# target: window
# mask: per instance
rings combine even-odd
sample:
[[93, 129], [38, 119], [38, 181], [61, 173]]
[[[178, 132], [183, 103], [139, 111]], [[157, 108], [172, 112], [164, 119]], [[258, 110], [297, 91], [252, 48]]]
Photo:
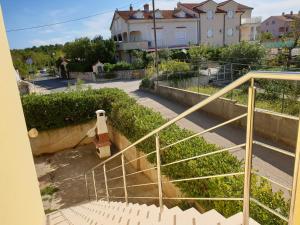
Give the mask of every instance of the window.
[[272, 24], [274, 25], [276, 23], [273, 19]]
[[155, 18], [156, 18], [160, 19], [163, 18], [162, 14], [158, 9], [155, 13]]
[[231, 28], [227, 30], [227, 36], [233, 36], [233, 28]]
[[134, 15], [134, 18], [139, 19], [143, 19], [144, 17], [143, 11], [142, 13], [139, 9]]
[[267, 22], [266, 25], [269, 26], [269, 22]]
[[211, 20], [212, 18], [213, 20], [213, 11], [212, 10], [208, 10], [207, 13], [207, 19]]
[[174, 15], [179, 18], [183, 18], [186, 17], [186, 13], [183, 11], [180, 11]]
[[177, 30], [175, 34], [176, 44], [179, 45], [185, 45], [186, 43], [186, 30], [184, 29], [180, 29], [178, 30]]
[[234, 11], [230, 10], [228, 12], [228, 18], [233, 18], [234, 16]]
[[211, 29], [210, 28], [207, 32], [207, 37], [209, 38], [213, 37], [213, 30]]

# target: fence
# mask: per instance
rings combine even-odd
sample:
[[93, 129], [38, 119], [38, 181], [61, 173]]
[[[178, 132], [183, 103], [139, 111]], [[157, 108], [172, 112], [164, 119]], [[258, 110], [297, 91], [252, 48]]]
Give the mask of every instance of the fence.
[[[199, 61], [191, 64], [192, 69], [197, 69], [190, 72], [162, 73], [158, 78], [158, 84], [171, 87], [188, 90], [204, 94], [213, 94], [219, 90], [219, 88], [223, 87], [251, 71], [262, 69], [267, 71], [270, 67], [261, 65], [257, 66], [246, 64], [208, 61], [206, 62]], [[300, 97], [300, 88], [297, 82], [260, 82], [258, 79], [257, 83], [258, 89], [258, 93], [260, 100], [259, 104], [261, 108], [291, 115], [298, 115], [299, 110], [297, 110], [298, 100]], [[245, 87], [241, 86], [224, 96], [225, 97], [237, 101], [242, 104], [246, 104], [245, 91]], [[269, 101], [276, 99], [276, 106], [272, 108], [269, 107]], [[263, 99], [266, 99], [264, 104]], [[297, 70], [295, 67], [293, 70]]]

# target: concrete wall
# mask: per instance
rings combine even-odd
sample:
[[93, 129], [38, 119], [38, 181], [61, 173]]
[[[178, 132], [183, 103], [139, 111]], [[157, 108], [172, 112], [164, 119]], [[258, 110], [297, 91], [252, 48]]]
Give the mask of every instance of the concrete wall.
[[145, 69], [142, 69], [138, 70], [130, 70], [116, 71], [115, 73], [117, 74], [117, 78], [120, 79], [128, 80], [133, 79], [140, 79], [144, 77], [145, 77], [146, 73]]
[[[139, 69], [141, 70], [129, 70], [115, 71], [116, 77], [115, 79], [122, 79], [126, 80], [135, 79], [140, 79], [144, 77], [146, 73], [144, 69]], [[96, 76], [93, 72], [70, 72], [70, 78], [73, 79], [80, 79], [89, 82], [95, 82], [100, 79], [99, 78], [97, 74]], [[100, 73], [100, 78], [105, 76], [103, 72], [101, 75]]]
[[[108, 125], [109, 135], [111, 140], [117, 147], [117, 148], [121, 150], [124, 149], [132, 143], [123, 135], [115, 128], [110, 125]], [[164, 196], [171, 197], [184, 197], [183, 193], [172, 183], [169, 182], [169, 178], [163, 175], [162, 178], [163, 185], [162, 187], [164, 195]], [[140, 170], [144, 170], [153, 168], [155, 165], [151, 163], [147, 160], [147, 157], [144, 157], [140, 159], [130, 163], [137, 171]], [[129, 161], [131, 161], [135, 159], [146, 155], [140, 150], [134, 147], [124, 153], [125, 158]], [[153, 170], [145, 171], [144, 174], [153, 182], [157, 182], [157, 171], [158, 170], [154, 169]], [[201, 213], [206, 212], [205, 211], [198, 203], [194, 202], [195, 206]]]
[[[123, 135], [116, 129], [109, 125], [108, 127], [109, 131], [109, 135], [111, 140], [116, 146], [117, 148], [122, 150], [131, 144], [131, 142]], [[170, 197], [182, 197], [182, 195], [180, 191], [176, 186], [171, 183], [166, 183], [163, 188], [164, 190], [163, 189], [164, 194]], [[131, 163], [132, 166], [137, 170], [142, 170], [149, 169], [155, 167], [155, 165], [148, 162], [147, 158], [145, 157]], [[143, 152], [134, 147], [124, 153], [125, 158], [129, 161], [131, 161], [139, 157], [141, 157], [145, 155]], [[156, 182], [157, 182], [157, 172], [154, 168], [154, 170], [145, 171], [144, 173], [151, 181]], [[167, 177], [163, 176], [163, 181], [167, 182], [168, 178]]]
[[[265, 137], [272, 139], [272, 140], [282, 142], [288, 145], [295, 147], [296, 143], [297, 129], [298, 121], [296, 117], [281, 114], [263, 110], [259, 110], [259, 111], [255, 113], [255, 132], [256, 132]], [[241, 114], [246, 113], [246, 106], [237, 103], [228, 99], [220, 98], [211, 103], [203, 108], [203, 111], [207, 112], [218, 117], [222, 118], [226, 120], [236, 117]], [[156, 93], [159, 95], [180, 103], [185, 105], [192, 106], [198, 103], [208, 97], [208, 95], [200, 94], [193, 92], [175, 88], [159, 85], [156, 90]], [[242, 119], [236, 123], [240, 126], [245, 127], [246, 123], [246, 119]]]
[[0, 63], [0, 82], [1, 86], [0, 91], [1, 112], [0, 121], [0, 136], [1, 138], [0, 145], [1, 154], [0, 161], [0, 225], [40, 225], [45, 224], [45, 217], [36, 173], [29, 143], [26, 126], [21, 103], [13, 66], [7, 39], [0, 5], [0, 44], [1, 48]]
[[[36, 138], [30, 138], [30, 142], [33, 155], [39, 155], [43, 154], [54, 153], [66, 149], [72, 148], [85, 136], [86, 132], [94, 126], [97, 120], [93, 120], [86, 123], [81, 123], [83, 124], [69, 126], [61, 128], [53, 129], [48, 130], [39, 132], [38, 137]], [[87, 138], [80, 144], [82, 145], [87, 144], [92, 142], [91, 138]]]

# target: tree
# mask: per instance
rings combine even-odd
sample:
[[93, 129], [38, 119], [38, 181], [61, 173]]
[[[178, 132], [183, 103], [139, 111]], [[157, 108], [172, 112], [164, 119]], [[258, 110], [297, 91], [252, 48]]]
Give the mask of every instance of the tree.
[[108, 40], [103, 40], [102, 36], [98, 36], [91, 40], [87, 37], [78, 39], [72, 42], [66, 43], [64, 47], [64, 51], [66, 54], [66, 58], [70, 60], [69, 67], [70, 71], [84, 72], [92, 70], [92, 65], [94, 65], [97, 61], [101, 61], [103, 63], [115, 63], [115, 57], [116, 47], [114, 41], [110, 39]]
[[272, 33], [268, 32], [264, 32], [260, 34], [260, 41], [263, 42], [269, 41], [273, 39], [274, 38]]
[[[288, 44], [283, 48], [287, 51], [287, 62], [286, 64], [287, 68], [290, 68], [291, 63], [292, 59], [292, 50], [298, 46], [300, 39], [300, 19], [298, 16], [294, 16], [292, 17], [293, 21], [290, 24], [291, 31], [287, 34], [282, 37], [283, 41]], [[287, 42], [290, 41], [292, 42]]]
[[205, 60], [203, 61], [210, 60], [215, 61], [219, 60], [221, 51], [222, 51], [222, 48], [205, 45], [201, 45], [199, 46], [195, 46], [189, 49], [188, 52], [193, 62], [194, 61], [200, 61]]
[[220, 56], [221, 61], [230, 62], [244, 64], [250, 65], [253, 64], [261, 64], [262, 60], [265, 56], [266, 52], [265, 48], [260, 44], [255, 44], [247, 42], [240, 42], [239, 44], [231, 45], [227, 47], [222, 49]]

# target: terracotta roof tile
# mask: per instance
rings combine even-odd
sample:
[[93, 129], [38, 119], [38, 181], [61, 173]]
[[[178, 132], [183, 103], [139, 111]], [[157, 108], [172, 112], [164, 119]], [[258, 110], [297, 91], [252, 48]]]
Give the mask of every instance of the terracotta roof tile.
[[[141, 12], [142, 12], [144, 16], [145, 17], [140, 19], [138, 18], [134, 18], [134, 14], [137, 12], [139, 12], [136, 10], [134, 11], [117, 11], [117, 12], [123, 19], [127, 21], [128, 20], [143, 20], [152, 19], [153, 17], [152, 11], [147, 12], [145, 11], [139, 11]], [[181, 18], [175, 16], [175, 13], [179, 11], [171, 10], [159, 10], [162, 14], [163, 19], [181, 19]], [[182, 19], [186, 18], [191, 18], [193, 17], [189, 15], [185, 15], [187, 16]], [[158, 19], [160, 19], [159, 17]]]
[[[253, 9], [253, 8], [242, 4], [238, 3], [238, 11], [243, 11], [247, 9]], [[228, 0], [223, 2], [222, 2], [217, 5], [219, 6], [223, 6], [228, 3], [234, 0]]]

